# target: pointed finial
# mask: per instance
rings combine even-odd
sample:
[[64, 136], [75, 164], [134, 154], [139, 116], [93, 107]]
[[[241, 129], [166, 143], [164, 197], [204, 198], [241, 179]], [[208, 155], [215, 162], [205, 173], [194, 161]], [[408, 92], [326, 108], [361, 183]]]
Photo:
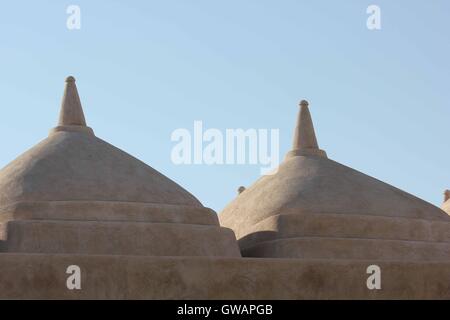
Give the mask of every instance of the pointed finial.
[[86, 123], [80, 100], [75, 82], [75, 78], [72, 76], [66, 77], [66, 84], [63, 98], [61, 108], [58, 126], [70, 125], [86, 126]]
[[288, 158], [293, 156], [304, 155], [313, 155], [317, 156], [326, 157], [325, 151], [319, 149], [310, 112], [308, 107], [309, 105], [308, 101], [302, 99], [299, 104], [300, 108], [298, 115], [296, 129], [295, 127], [294, 133], [293, 146], [291, 151], [287, 155]]
[[72, 76], [68, 76], [65, 80], [66, 83], [62, 100], [58, 124], [56, 128], [52, 129], [51, 133], [62, 131], [79, 132], [84, 132], [94, 134], [91, 128], [87, 127], [84, 114], [79, 96], [75, 82], [75, 78]]

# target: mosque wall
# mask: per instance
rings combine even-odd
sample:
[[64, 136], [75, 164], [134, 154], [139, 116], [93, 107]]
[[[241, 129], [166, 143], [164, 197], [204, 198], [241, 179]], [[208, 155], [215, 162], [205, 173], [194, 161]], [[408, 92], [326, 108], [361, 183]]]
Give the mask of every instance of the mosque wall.
[[[204, 257], [147, 257], [125, 256], [48, 255], [0, 254], [0, 299], [7, 299], [200, 299], [450, 299], [450, 262], [432, 263], [419, 262], [326, 260], [265, 259]], [[67, 281], [71, 279], [66, 272], [71, 265], [79, 266], [81, 275], [80, 290], [67, 288]], [[370, 269], [374, 264], [381, 269], [380, 289], [368, 289], [367, 283], [371, 278]]]

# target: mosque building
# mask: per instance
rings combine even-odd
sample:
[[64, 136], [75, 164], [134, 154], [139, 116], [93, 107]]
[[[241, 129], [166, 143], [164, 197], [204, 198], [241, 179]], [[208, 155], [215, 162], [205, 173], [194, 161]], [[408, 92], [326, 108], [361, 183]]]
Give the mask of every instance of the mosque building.
[[[67, 77], [58, 125], [51, 130], [48, 137], [10, 163], [0, 171], [0, 298], [7, 299], [318, 299], [367, 299], [450, 298], [450, 191], [446, 192], [442, 209], [401, 190], [332, 160], [319, 148], [307, 101], [301, 101], [293, 145], [275, 174], [262, 177], [248, 188], [241, 188], [235, 199], [218, 215], [175, 182], [139, 160], [97, 137], [86, 122], [74, 78]], [[381, 287], [367, 287], [368, 267], [378, 266], [382, 281]], [[70, 285], [75, 273], [79, 276], [74, 286]]]

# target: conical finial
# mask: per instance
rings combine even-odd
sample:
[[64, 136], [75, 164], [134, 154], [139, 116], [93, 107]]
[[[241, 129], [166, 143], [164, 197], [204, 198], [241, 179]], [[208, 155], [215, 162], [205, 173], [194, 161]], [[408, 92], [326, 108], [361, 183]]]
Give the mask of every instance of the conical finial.
[[292, 150], [288, 153], [287, 157], [299, 155], [314, 155], [319, 156], [326, 157], [325, 151], [319, 149], [309, 108], [308, 107], [309, 103], [305, 100], [301, 100], [299, 104], [300, 108], [298, 115], [296, 129], [295, 127], [294, 133], [293, 146]]
[[318, 149], [318, 145], [311, 117], [308, 106], [308, 102], [306, 100], [302, 100], [299, 104], [300, 110], [298, 114], [297, 125], [294, 133], [293, 150], [297, 149], [308, 148], [313, 148]]
[[65, 79], [66, 84], [62, 101], [61, 108], [58, 126], [72, 125], [81, 126], [86, 126], [86, 123], [83, 111], [75, 82], [75, 78], [72, 76], [70, 76]]
[[66, 83], [62, 100], [61, 107], [58, 124], [56, 128], [52, 129], [51, 133], [62, 131], [79, 132], [84, 132], [94, 134], [91, 128], [87, 127], [84, 114], [79, 96], [75, 82], [75, 78], [72, 76], [68, 76], [65, 80]]

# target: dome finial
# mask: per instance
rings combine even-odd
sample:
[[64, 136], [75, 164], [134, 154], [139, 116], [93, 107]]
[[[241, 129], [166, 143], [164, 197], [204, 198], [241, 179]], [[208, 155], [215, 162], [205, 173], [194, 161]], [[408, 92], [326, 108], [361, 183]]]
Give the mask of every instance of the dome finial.
[[75, 82], [75, 78], [72, 76], [68, 76], [65, 80], [66, 84], [62, 101], [60, 114], [58, 126], [68, 126], [66, 125], [75, 126], [86, 126], [86, 123], [83, 111]]
[[293, 145], [292, 150], [288, 153], [287, 157], [298, 155], [314, 155], [319, 156], [326, 157], [325, 151], [319, 149], [310, 112], [308, 108], [309, 104], [307, 100], [301, 100], [299, 104], [300, 108], [298, 115], [296, 127], [294, 133]]

